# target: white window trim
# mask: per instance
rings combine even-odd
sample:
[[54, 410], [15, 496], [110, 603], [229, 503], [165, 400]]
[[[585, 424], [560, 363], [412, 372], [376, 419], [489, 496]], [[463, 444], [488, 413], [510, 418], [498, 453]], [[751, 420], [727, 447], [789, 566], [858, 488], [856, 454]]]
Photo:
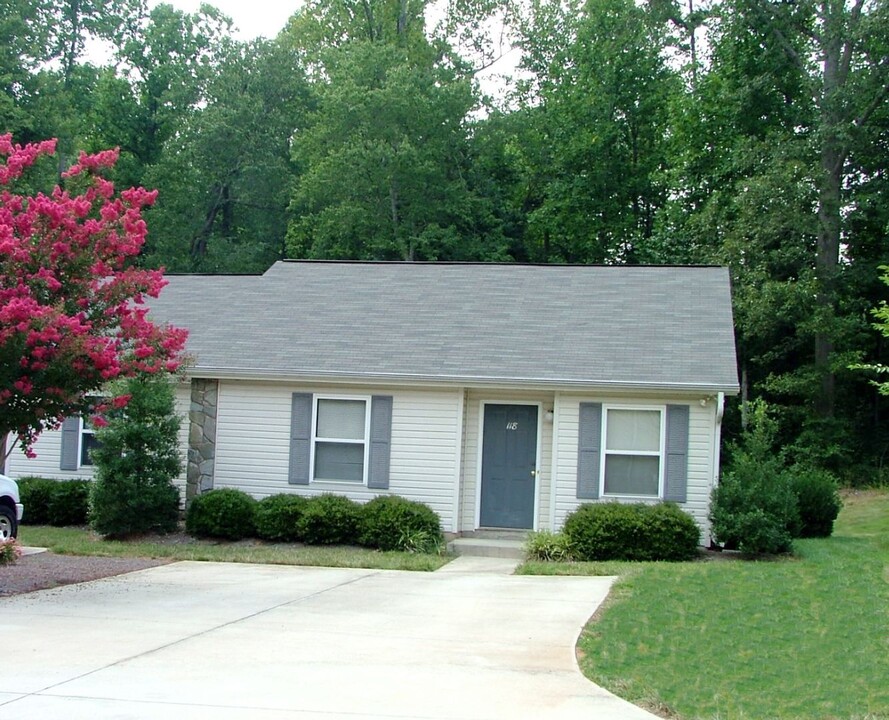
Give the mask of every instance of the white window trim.
[[[599, 496], [603, 498], [610, 498], [649, 501], [659, 499], [663, 499], [665, 487], [666, 429], [666, 405], [645, 405], [603, 404], [602, 413], [600, 449]], [[607, 440], [608, 410], [655, 411], [659, 412], [660, 422], [659, 451], [607, 451]], [[605, 492], [605, 474], [606, 460], [608, 455], [659, 457], [658, 495], [639, 495]]]
[[87, 463], [83, 463], [84, 439], [84, 435], [89, 434], [95, 437], [95, 429], [87, 427], [85, 420], [82, 416], [77, 419], [79, 419], [78, 444], [77, 453], [77, 465], [78, 469], [85, 468], [94, 468], [95, 466], [93, 462]]
[[[372, 398], [368, 395], [313, 394], [312, 421], [310, 452], [310, 484], [339, 485], [350, 487], [367, 487], [369, 466], [370, 432], [371, 410]], [[361, 483], [344, 480], [316, 478], [315, 466], [316, 445], [317, 441], [356, 444], [362, 443], [364, 447], [363, 464], [363, 475]], [[344, 438], [317, 437], [318, 404], [323, 400], [348, 400], [365, 402], [365, 419], [364, 438], [360, 440]]]

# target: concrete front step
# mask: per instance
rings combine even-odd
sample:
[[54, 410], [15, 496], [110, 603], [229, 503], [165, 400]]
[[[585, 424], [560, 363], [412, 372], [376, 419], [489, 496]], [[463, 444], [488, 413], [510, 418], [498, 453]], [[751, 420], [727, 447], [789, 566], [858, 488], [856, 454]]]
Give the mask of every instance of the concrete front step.
[[522, 559], [524, 555], [524, 541], [512, 539], [495, 539], [475, 537], [461, 537], [448, 542], [448, 550], [458, 555], [518, 559]]

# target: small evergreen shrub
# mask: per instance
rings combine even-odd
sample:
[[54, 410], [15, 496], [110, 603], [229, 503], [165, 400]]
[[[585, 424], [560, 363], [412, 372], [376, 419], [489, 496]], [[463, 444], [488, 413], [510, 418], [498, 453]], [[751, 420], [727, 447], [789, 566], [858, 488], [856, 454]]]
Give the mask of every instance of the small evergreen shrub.
[[256, 536], [264, 540], [279, 542], [292, 542], [300, 540], [299, 527], [299, 522], [308, 501], [305, 497], [288, 494], [276, 494], [263, 499], [256, 505], [255, 514]]
[[35, 525], [50, 525], [50, 505], [55, 493], [59, 481], [38, 477], [27, 477], [17, 480], [21, 499], [26, 511], [24, 515], [22, 524]]
[[175, 400], [172, 384], [168, 376], [136, 376], [112, 385], [113, 396], [126, 402], [108, 413], [105, 426], [96, 429], [96, 437], [100, 444], [90, 452], [95, 468], [95, 477], [90, 496], [90, 523], [95, 531], [106, 537], [121, 537], [150, 532], [171, 532], [178, 525], [180, 496], [172, 481], [180, 474], [181, 462], [178, 433], [180, 422], [175, 410]]
[[359, 540], [362, 545], [386, 551], [393, 550], [410, 550], [416, 552], [418, 547], [424, 547], [436, 553], [443, 541], [440, 525], [440, 517], [427, 505], [393, 495], [376, 497], [363, 506], [363, 522]]
[[550, 531], [530, 532], [525, 545], [525, 555], [528, 560], [535, 560], [561, 562], [572, 560], [571, 543], [566, 533], [554, 533]]
[[620, 560], [647, 561], [669, 560], [676, 561], [693, 559], [698, 551], [699, 529], [693, 519], [673, 503], [650, 504], [609, 502], [582, 505], [566, 518], [563, 533], [567, 537], [574, 559], [585, 561]]
[[793, 489], [797, 499], [801, 526], [799, 536], [804, 538], [809, 537], [829, 537], [833, 531], [833, 525], [843, 504], [838, 491], [838, 483], [832, 474], [824, 470], [812, 468], [808, 469], [793, 468], [790, 472]]
[[52, 526], [70, 526], [86, 524], [88, 516], [90, 491], [92, 483], [88, 480], [69, 480], [54, 483], [55, 487], [49, 498], [49, 521]]
[[785, 467], [783, 455], [775, 450], [776, 421], [770, 417], [767, 406], [761, 402], [753, 402], [751, 406], [750, 428], [743, 435], [741, 444], [731, 448], [731, 462], [719, 485], [713, 491], [710, 515], [713, 537], [730, 549], [738, 549], [747, 555], [787, 553], [792, 549], [792, 539], [800, 534], [801, 526], [798, 503], [790, 474]]
[[208, 491], [193, 498], [189, 505], [186, 515], [186, 532], [195, 536], [239, 540], [255, 536], [256, 531], [255, 512], [258, 504], [255, 499], [243, 491], [231, 488], [222, 488]]
[[321, 545], [332, 544], [357, 544], [362, 524], [362, 506], [346, 497], [330, 494], [324, 494], [309, 498], [298, 524], [299, 534], [305, 543]]
[[742, 457], [733, 462], [733, 469], [725, 475], [713, 493], [710, 516], [714, 538], [729, 548], [735, 548], [746, 554], [775, 554], [789, 552], [792, 548], [793, 538], [798, 536], [801, 526], [797, 498], [789, 475], [779, 468], [773, 473], [748, 457]]

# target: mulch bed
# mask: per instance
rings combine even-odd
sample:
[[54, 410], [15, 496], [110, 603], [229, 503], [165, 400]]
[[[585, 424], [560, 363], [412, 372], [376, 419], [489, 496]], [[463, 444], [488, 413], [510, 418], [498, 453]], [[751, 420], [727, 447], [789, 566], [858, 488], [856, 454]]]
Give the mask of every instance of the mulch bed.
[[170, 563], [170, 559], [130, 558], [58, 555], [48, 552], [23, 556], [11, 565], [0, 566], [0, 598], [8, 596], [94, 580], [140, 570]]

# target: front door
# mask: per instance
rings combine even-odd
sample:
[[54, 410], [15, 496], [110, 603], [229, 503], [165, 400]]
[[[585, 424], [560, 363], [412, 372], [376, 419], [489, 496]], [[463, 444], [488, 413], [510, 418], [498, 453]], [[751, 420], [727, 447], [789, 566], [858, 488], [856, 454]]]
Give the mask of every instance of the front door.
[[534, 406], [502, 404], [485, 404], [484, 409], [481, 486], [480, 523], [481, 527], [533, 529], [536, 473], [538, 408]]

